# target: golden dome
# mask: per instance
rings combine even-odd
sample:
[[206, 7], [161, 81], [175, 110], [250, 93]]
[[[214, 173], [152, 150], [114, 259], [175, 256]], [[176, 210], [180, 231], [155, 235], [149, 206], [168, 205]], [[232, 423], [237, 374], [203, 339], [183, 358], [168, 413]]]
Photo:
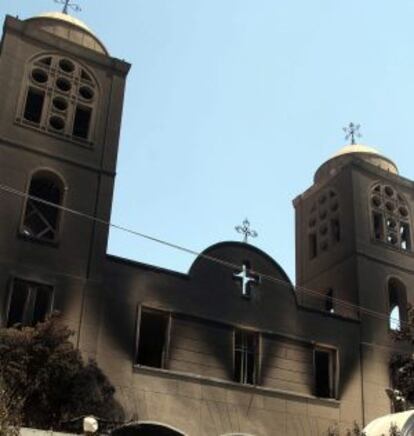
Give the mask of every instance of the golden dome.
[[343, 147], [339, 150], [332, 156], [333, 158], [339, 156], [352, 153], [369, 153], [379, 155], [381, 155], [381, 153], [373, 147], [361, 144], [348, 144]]
[[329, 159], [320, 166], [316, 172], [314, 179], [316, 183], [328, 177], [336, 174], [340, 168], [355, 158], [356, 159], [362, 160], [393, 174], [398, 174], [398, 169], [396, 165], [393, 161], [382, 154], [381, 154], [376, 148], [361, 144], [347, 144], [339, 150]]
[[30, 18], [25, 21], [28, 22], [43, 30], [65, 39], [69, 40], [92, 50], [108, 55], [108, 51], [92, 30], [84, 23], [80, 20], [70, 15], [59, 12], [46, 12]]
[[78, 19], [70, 15], [64, 13], [58, 12], [45, 12], [31, 18], [31, 19], [42, 18], [48, 18], [50, 19], [63, 21], [68, 23], [74, 26], [79, 27], [95, 36], [96, 37], [94, 33], [85, 23]]

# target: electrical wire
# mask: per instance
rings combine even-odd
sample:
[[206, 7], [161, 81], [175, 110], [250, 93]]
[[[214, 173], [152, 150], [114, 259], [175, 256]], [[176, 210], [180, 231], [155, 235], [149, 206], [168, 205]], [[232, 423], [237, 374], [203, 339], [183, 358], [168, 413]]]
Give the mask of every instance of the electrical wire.
[[[234, 271], [240, 269], [240, 265], [201, 252], [137, 231], [85, 213], [77, 210], [53, 203], [36, 196], [23, 192], [4, 184], [0, 184], [0, 190], [17, 196], [25, 199], [29, 199], [55, 208], [62, 211], [78, 216], [114, 229], [122, 231], [159, 244], [193, 255], [221, 265]], [[338, 307], [352, 309], [375, 318], [388, 321], [393, 321], [401, 327], [405, 326], [410, 328], [410, 323], [401, 319], [393, 318], [385, 313], [372, 310], [335, 297], [328, 297], [324, 294], [315, 290], [301, 286], [294, 285], [280, 278], [251, 269], [248, 270], [252, 275], [264, 280], [281, 285], [292, 290], [300, 292], [326, 301], [327, 299]]]

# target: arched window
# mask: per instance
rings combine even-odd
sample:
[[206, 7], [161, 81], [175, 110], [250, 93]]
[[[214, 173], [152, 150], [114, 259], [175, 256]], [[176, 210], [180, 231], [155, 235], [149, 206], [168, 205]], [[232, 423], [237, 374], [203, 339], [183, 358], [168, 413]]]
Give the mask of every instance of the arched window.
[[64, 186], [63, 182], [55, 173], [48, 171], [41, 170], [32, 175], [28, 192], [30, 198], [27, 198], [23, 215], [21, 232], [24, 236], [35, 239], [54, 242], [57, 238], [61, 214], [61, 210], [53, 205], [61, 206], [63, 200]]
[[399, 280], [395, 278], [391, 278], [388, 283], [389, 312], [389, 329], [395, 331], [401, 330], [401, 323], [406, 321], [407, 315], [407, 302], [406, 289], [403, 283]]
[[375, 240], [381, 241], [389, 245], [404, 251], [412, 251], [410, 224], [410, 216], [408, 206], [404, 197], [389, 185], [376, 184], [372, 189], [370, 194], [371, 200], [371, 208], [373, 236]]
[[17, 118], [18, 122], [51, 134], [62, 136], [68, 139], [84, 143], [93, 143], [93, 127], [94, 115], [98, 102], [98, 91], [96, 82], [85, 68], [73, 60], [66, 57], [55, 55], [43, 55], [31, 61], [28, 65], [23, 90], [22, 100]]

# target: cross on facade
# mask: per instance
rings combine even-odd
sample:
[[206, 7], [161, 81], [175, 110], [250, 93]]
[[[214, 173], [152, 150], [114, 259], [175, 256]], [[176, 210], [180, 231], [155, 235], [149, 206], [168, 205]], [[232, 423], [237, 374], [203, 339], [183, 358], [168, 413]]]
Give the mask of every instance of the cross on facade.
[[81, 11], [81, 8], [76, 4], [71, 2], [71, 0], [54, 0], [55, 2], [63, 5], [62, 13], [67, 14], [68, 14], [68, 9], [70, 8], [76, 12]]
[[259, 277], [256, 276], [251, 274], [250, 273], [248, 265], [244, 262], [242, 269], [242, 271], [233, 274], [233, 276], [236, 280], [240, 280], [242, 287], [242, 295], [243, 297], [248, 299], [250, 298], [251, 284], [252, 283], [258, 284], [260, 282]]
[[351, 144], [354, 145], [356, 144], [355, 139], [356, 137], [360, 138], [362, 136], [359, 130], [360, 129], [360, 125], [359, 124], [355, 124], [351, 121], [348, 126], [343, 128], [343, 130], [346, 134], [345, 138], [346, 140], [351, 139]]
[[246, 218], [241, 225], [236, 226], [235, 229], [238, 233], [242, 233], [244, 235], [243, 240], [243, 242], [247, 243], [249, 237], [255, 238], [259, 235], [258, 234], [255, 230], [250, 229], [250, 223], [247, 218]]

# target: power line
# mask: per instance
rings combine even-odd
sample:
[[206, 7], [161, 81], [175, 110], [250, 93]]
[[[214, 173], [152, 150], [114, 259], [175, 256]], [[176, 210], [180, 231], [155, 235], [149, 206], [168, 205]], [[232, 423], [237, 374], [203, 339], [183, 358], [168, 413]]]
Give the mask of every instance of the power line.
[[[184, 246], [167, 241], [102, 219], [77, 210], [53, 203], [36, 196], [23, 192], [4, 184], [0, 184], [0, 190], [23, 198], [32, 200], [55, 208], [60, 210], [95, 222], [139, 237], [192, 255], [196, 257], [200, 257], [207, 260], [221, 265], [234, 271], [240, 269], [240, 265], [188, 248]], [[279, 284], [292, 290], [301, 292], [326, 301], [327, 299], [336, 305], [344, 308], [353, 309], [357, 311], [388, 322], [395, 321], [398, 325], [410, 327], [410, 323], [397, 318], [393, 318], [384, 313], [372, 310], [335, 297], [328, 297], [320, 292], [302, 286], [292, 285], [288, 282], [274, 276], [250, 269], [252, 274], [264, 280]]]

